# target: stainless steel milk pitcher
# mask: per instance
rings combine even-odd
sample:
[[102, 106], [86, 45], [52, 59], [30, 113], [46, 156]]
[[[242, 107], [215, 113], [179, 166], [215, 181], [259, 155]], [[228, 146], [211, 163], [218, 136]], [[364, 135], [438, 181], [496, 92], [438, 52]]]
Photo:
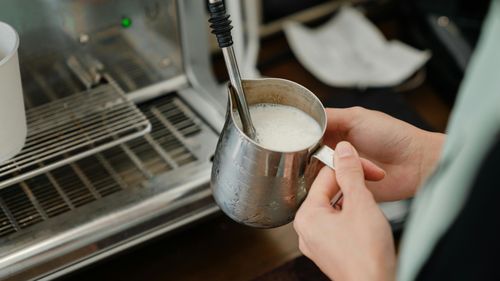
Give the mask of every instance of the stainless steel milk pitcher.
[[[236, 106], [229, 87], [229, 104], [225, 124], [218, 143], [214, 159], [211, 177], [211, 186], [215, 200], [224, 213], [236, 221], [252, 227], [268, 228], [280, 226], [292, 221], [297, 210], [304, 199], [318, 171], [320, 165], [316, 159], [333, 168], [333, 150], [328, 147], [322, 145], [322, 137], [318, 139], [314, 145], [299, 151], [291, 152], [284, 152], [274, 151], [264, 148], [246, 136], [241, 129], [239, 117], [235, 115]], [[244, 80], [243, 84], [249, 105], [267, 103], [287, 105], [300, 109], [318, 122], [324, 135], [326, 127], [326, 113], [324, 107], [316, 96], [306, 88], [294, 82], [282, 79], [271, 78], [254, 80]]]

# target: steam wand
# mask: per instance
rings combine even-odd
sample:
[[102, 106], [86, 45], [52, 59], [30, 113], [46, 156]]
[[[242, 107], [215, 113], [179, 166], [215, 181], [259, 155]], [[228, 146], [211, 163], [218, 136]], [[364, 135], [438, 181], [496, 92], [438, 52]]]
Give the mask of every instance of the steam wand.
[[221, 48], [230, 80], [232, 86], [236, 95], [235, 94], [237, 109], [243, 126], [243, 130], [246, 135], [255, 141], [256, 133], [251, 118], [238, 67], [233, 47], [233, 43], [231, 33], [232, 25], [222, 0], [209, 0], [209, 5], [210, 17], [209, 22], [211, 23], [212, 33], [216, 35], [219, 47]]

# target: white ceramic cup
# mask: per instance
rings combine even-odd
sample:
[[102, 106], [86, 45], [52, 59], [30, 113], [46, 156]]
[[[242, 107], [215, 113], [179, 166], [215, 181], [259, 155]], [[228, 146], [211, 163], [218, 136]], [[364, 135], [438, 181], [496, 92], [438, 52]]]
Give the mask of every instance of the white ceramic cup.
[[4, 162], [19, 153], [24, 145], [27, 133], [27, 129], [22, 87], [17, 51], [19, 46], [19, 37], [16, 31], [8, 24], [0, 22], [0, 163]]

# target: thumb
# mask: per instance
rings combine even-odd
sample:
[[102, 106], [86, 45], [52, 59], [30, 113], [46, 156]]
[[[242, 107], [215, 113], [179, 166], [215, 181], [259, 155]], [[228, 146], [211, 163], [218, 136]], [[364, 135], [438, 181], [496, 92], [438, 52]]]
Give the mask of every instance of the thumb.
[[357, 152], [351, 144], [343, 140], [342, 142], [338, 143], [335, 150], [334, 159], [336, 171], [336, 179], [344, 195], [344, 202], [343, 206], [345, 206], [353, 195], [361, 191], [366, 189], [362, 164]]

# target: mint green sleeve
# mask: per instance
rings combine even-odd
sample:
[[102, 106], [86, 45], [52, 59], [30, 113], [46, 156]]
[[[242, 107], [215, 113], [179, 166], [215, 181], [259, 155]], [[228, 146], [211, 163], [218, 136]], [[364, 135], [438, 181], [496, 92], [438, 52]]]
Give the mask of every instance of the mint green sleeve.
[[420, 270], [425, 264], [441, 236], [445, 233], [455, 219], [466, 200], [478, 168], [488, 150], [492, 146], [500, 126], [500, 0], [493, 0], [482, 30], [480, 40], [468, 68], [463, 82], [448, 126], [446, 143], [437, 169], [420, 190], [414, 202], [402, 242], [397, 273], [397, 280], [404, 281], [415, 280]]

